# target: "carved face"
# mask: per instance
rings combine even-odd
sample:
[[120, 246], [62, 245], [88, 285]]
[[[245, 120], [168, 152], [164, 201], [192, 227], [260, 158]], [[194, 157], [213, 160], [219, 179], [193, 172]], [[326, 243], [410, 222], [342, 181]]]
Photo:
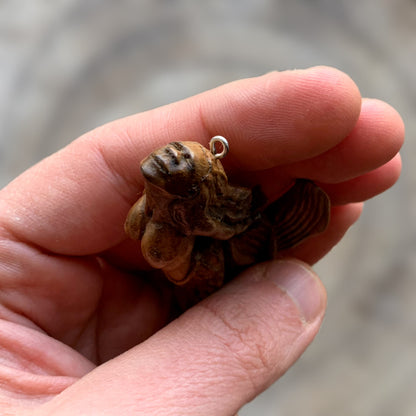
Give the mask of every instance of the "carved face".
[[186, 199], [190, 199], [194, 198], [200, 194], [204, 182], [207, 183], [211, 181], [213, 176], [221, 177], [226, 183], [226, 176], [221, 164], [214, 157], [210, 151], [198, 143], [194, 142], [173, 142], [150, 154], [142, 163], [141, 168], [143, 175], [147, 181], [174, 196]]

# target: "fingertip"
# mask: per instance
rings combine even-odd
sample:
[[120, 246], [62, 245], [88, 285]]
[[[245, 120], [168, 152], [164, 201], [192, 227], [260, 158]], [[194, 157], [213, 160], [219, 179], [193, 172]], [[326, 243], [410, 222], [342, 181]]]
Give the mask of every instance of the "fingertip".
[[312, 132], [324, 138], [327, 137], [331, 147], [335, 145], [351, 132], [360, 116], [362, 101], [361, 94], [358, 87], [349, 75], [335, 68], [326, 66], [316, 66], [302, 71], [305, 75], [305, 80], [311, 89], [313, 88], [317, 93], [316, 99], [320, 101], [315, 104], [319, 109], [319, 119], [321, 123], [317, 123]]
[[305, 323], [311, 323], [317, 319], [321, 319], [325, 311], [327, 299], [326, 290], [320, 279], [308, 264], [296, 259], [286, 259], [266, 263], [266, 269], [265, 276], [288, 295], [297, 307], [301, 316]]
[[360, 91], [357, 85], [349, 75], [342, 71], [336, 68], [327, 66], [316, 66], [305, 69], [293, 71], [293, 74], [298, 76], [300, 85], [304, 85], [306, 92], [309, 90], [321, 100], [316, 105], [322, 105], [321, 112], [335, 122], [340, 121], [339, 127], [346, 129], [346, 133], [351, 131], [359, 117], [361, 109], [362, 99]]
[[[390, 159], [398, 152], [404, 143], [405, 133], [405, 127], [403, 119], [396, 109], [384, 101], [372, 98], [367, 98], [363, 100], [360, 123], [367, 123], [368, 127], [379, 131], [387, 139], [383, 141], [384, 149], [388, 144], [388, 150], [384, 152], [390, 155]], [[379, 140], [383, 140], [382, 136]]]
[[[359, 88], [352, 78], [346, 73], [334, 67], [322, 65], [320, 66], [315, 66], [299, 71], [315, 82], [319, 87], [323, 88], [323, 92], [329, 92], [337, 100], [341, 102], [348, 98], [348, 107], [352, 114], [353, 118], [357, 119], [359, 115], [361, 106], [362, 98]], [[339, 96], [337, 96], [336, 92], [339, 92]]]
[[325, 67], [316, 67], [304, 70], [295, 70], [280, 72], [272, 72], [251, 81], [245, 93], [246, 103], [252, 100], [258, 103], [257, 111], [253, 106], [241, 106], [241, 100], [236, 110], [240, 112], [236, 118], [241, 120], [241, 132], [237, 138], [240, 143], [238, 152], [244, 168], [253, 169], [267, 169], [278, 165], [313, 157], [335, 146], [347, 136], [354, 127], [359, 117], [361, 108], [361, 96], [358, 88], [349, 76], [335, 68]]
[[402, 170], [402, 159], [400, 153], [397, 153], [395, 157], [389, 162], [386, 165], [389, 167], [388, 178], [387, 178], [389, 181], [387, 185], [388, 188], [392, 186], [399, 180]]
[[401, 156], [398, 152], [390, 161], [378, 168], [365, 174], [344, 182], [332, 184], [324, 183], [319, 184], [331, 198], [331, 202], [335, 205], [339, 205], [365, 201], [385, 191], [394, 185], [400, 177], [402, 166]]
[[308, 160], [293, 164], [289, 168], [291, 175], [297, 177], [307, 177], [316, 181], [329, 184], [337, 184], [357, 178], [381, 167], [393, 159], [402, 147], [405, 133], [403, 120], [397, 111], [387, 103], [377, 99], [363, 99], [360, 115], [353, 129], [341, 143], [324, 153]]
[[[350, 224], [350, 226], [357, 222], [361, 215], [363, 211], [364, 207], [364, 203], [362, 202], [355, 202], [357, 203], [352, 203], [348, 204], [347, 208], [348, 209], [343, 212], [345, 220]], [[345, 211], [347, 211], [349, 215], [345, 215]], [[343, 209], [343, 207], [338, 207], [338, 209]]]

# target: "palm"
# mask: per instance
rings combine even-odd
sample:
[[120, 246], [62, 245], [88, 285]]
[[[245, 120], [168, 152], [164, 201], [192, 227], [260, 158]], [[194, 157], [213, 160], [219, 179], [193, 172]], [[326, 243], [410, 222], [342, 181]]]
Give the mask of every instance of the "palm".
[[[82, 259], [70, 260], [66, 258], [55, 258], [52, 267], [60, 271], [59, 287], [54, 287], [55, 299], [49, 299], [44, 306], [45, 315], [38, 318], [42, 320], [42, 327], [48, 334], [70, 346], [95, 363], [98, 364], [115, 356], [141, 342], [167, 322], [169, 310], [169, 296], [145, 281], [140, 274], [124, 272], [96, 258], [86, 256]], [[46, 276], [52, 272], [49, 266], [46, 270], [41, 270], [41, 276]], [[39, 276], [33, 276], [37, 281], [37, 285], [42, 286]], [[50, 314], [51, 307], [57, 309], [54, 314]], [[48, 286], [46, 280], [43, 285]]]

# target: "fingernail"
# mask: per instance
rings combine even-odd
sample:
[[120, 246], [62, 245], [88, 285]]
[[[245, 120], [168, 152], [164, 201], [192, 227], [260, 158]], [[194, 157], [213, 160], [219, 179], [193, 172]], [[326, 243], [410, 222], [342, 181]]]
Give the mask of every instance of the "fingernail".
[[324, 288], [318, 277], [305, 265], [300, 262], [293, 260], [285, 260], [271, 263], [266, 273], [266, 278], [270, 280], [290, 297], [298, 308], [302, 317], [305, 322], [311, 322], [323, 313], [326, 303], [326, 293]]

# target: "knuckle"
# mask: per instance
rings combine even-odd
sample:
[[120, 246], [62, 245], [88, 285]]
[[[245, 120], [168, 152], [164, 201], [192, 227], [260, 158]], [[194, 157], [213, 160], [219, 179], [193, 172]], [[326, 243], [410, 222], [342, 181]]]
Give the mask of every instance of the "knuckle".
[[253, 390], [253, 394], [263, 388], [266, 381], [269, 375], [272, 371], [273, 364], [270, 358], [271, 335], [267, 330], [267, 325], [262, 325], [261, 317], [257, 316], [249, 316], [243, 313], [243, 308], [239, 308], [238, 305], [233, 305], [232, 310], [217, 309], [211, 302], [203, 302], [198, 306], [205, 309], [214, 319], [210, 330], [213, 336], [224, 350], [224, 355], [228, 366], [235, 376], [249, 384], [249, 388]]

